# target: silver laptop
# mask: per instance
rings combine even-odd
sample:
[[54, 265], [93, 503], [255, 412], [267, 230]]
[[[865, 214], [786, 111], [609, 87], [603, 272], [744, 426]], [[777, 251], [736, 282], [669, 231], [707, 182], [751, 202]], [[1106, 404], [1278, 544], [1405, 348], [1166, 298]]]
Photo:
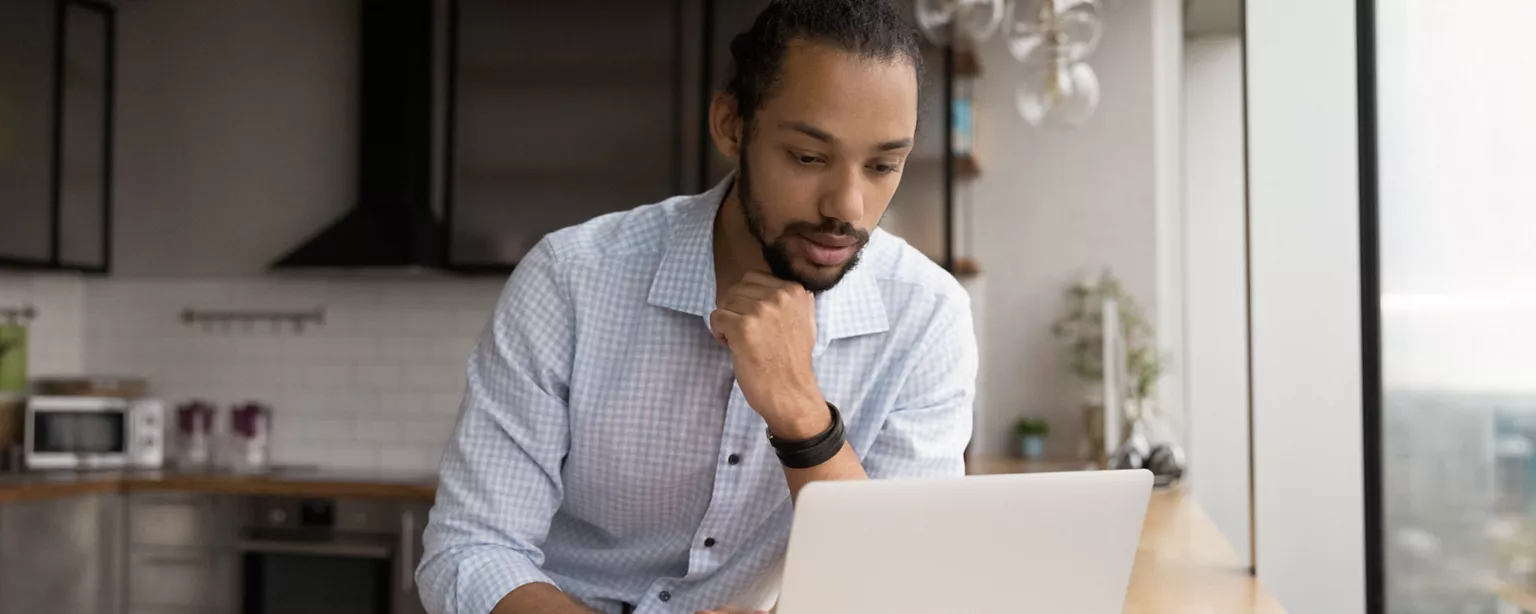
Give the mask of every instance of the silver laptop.
[[1120, 614], [1123, 606], [1153, 480], [1151, 472], [1136, 470], [988, 476], [939, 479], [812, 483], [802, 490], [797, 503], [777, 613], [782, 614], [986, 614], [1022, 612], [1056, 614]]

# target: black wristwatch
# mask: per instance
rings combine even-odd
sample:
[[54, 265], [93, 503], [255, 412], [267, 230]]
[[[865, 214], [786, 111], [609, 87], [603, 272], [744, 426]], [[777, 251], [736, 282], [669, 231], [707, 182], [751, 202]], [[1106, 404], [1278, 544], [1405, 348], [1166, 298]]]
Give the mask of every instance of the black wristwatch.
[[840, 452], [845, 442], [845, 428], [839, 410], [829, 401], [827, 405], [830, 412], [831, 423], [825, 431], [808, 439], [799, 441], [788, 441], [775, 436], [770, 430], [767, 434], [769, 441], [783, 466], [795, 469], [806, 469], [818, 466], [830, 460]]

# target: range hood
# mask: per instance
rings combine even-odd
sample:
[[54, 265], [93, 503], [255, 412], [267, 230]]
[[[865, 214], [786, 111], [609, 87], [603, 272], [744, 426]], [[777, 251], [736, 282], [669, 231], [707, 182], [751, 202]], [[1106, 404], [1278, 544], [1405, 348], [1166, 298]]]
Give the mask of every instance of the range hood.
[[439, 23], [432, 0], [358, 1], [360, 21], [357, 200], [352, 209], [273, 264], [273, 270], [358, 268], [429, 269], [444, 265], [444, 228], [434, 211], [435, 117], [434, 24]]

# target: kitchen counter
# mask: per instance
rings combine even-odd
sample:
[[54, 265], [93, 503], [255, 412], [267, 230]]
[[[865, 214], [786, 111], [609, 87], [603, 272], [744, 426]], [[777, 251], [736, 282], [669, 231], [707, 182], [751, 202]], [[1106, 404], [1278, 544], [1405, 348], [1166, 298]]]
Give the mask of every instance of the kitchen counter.
[[436, 493], [436, 475], [422, 474], [331, 470], [310, 467], [277, 467], [262, 473], [244, 473], [217, 470], [187, 471], [174, 469], [106, 471], [52, 471], [0, 474], [0, 504], [90, 494], [151, 491], [174, 491], [219, 494], [251, 495], [378, 498], [431, 500]]
[[[1200, 506], [1181, 489], [1153, 490], [1148, 506], [1124, 610], [1128, 614], [1185, 614], [1206, 612], [1224, 614], [1284, 614], [1284, 610], [1276, 599], [1266, 591]], [[1018, 473], [1072, 469], [1061, 464], [1031, 463], [1007, 460], [978, 459], [968, 465], [971, 474]]]

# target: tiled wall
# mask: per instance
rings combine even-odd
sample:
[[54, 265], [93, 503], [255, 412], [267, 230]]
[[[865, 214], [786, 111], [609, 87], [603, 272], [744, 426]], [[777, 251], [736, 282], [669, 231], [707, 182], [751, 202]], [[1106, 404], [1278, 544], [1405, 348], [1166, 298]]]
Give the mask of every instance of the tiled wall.
[[28, 323], [28, 371], [33, 376], [40, 376], [79, 373], [84, 364], [83, 327], [85, 283], [79, 278], [71, 276], [38, 276], [0, 273], [0, 308], [21, 308], [32, 305], [37, 311], [37, 317]]
[[[344, 468], [435, 471], [443, 445], [452, 431], [463, 389], [465, 360], [494, 307], [502, 280], [419, 279], [385, 280], [256, 279], [92, 280], [85, 289], [85, 369], [91, 373], [131, 374], [149, 378], [157, 394], [173, 405], [194, 398], [210, 400], [222, 408], [246, 400], [258, 400], [274, 408], [273, 462], [281, 464], [320, 464]], [[299, 333], [266, 325], [207, 328], [182, 324], [179, 313], [186, 309], [274, 310], [326, 308], [326, 324]]]

